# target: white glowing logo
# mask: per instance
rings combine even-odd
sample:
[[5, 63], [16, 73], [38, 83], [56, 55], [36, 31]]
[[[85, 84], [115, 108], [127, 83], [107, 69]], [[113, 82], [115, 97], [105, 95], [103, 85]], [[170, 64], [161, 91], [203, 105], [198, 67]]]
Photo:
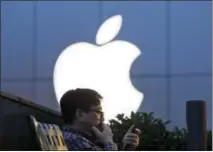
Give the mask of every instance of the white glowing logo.
[[99, 29], [96, 36], [96, 42], [99, 46], [84, 42], [76, 43], [69, 46], [61, 53], [56, 62], [54, 70], [54, 87], [56, 95], [57, 100], [60, 101], [60, 99], [65, 92], [71, 89], [82, 88], [88, 88], [93, 89], [97, 91], [103, 96], [103, 100], [102, 104], [105, 115], [105, 119], [108, 120], [114, 118], [117, 114], [124, 113], [127, 115], [129, 115], [131, 111], [137, 111], [143, 99], [143, 94], [136, 89], [132, 84], [130, 78], [130, 69], [133, 62], [140, 54], [140, 50], [136, 46], [129, 42], [125, 41], [118, 40], [109, 42], [114, 39], [119, 32], [122, 24], [122, 16], [118, 15], [115, 15], [104, 22]]

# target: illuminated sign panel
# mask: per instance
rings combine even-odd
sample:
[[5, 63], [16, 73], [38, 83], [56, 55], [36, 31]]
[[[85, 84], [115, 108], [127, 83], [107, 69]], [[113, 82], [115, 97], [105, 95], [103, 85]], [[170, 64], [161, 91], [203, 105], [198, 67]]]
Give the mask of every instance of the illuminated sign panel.
[[129, 115], [131, 111], [137, 111], [143, 99], [143, 93], [139, 92], [132, 84], [130, 77], [130, 71], [132, 64], [137, 57], [141, 54], [140, 50], [133, 44], [129, 42], [120, 40], [113, 40], [119, 32], [122, 24], [122, 16], [118, 15], [115, 15], [105, 21], [100, 27], [97, 33], [96, 38], [96, 45], [84, 42], [75, 43], [65, 48], [59, 56], [55, 64], [53, 77], [54, 85], [57, 101], [60, 101], [60, 99], [65, 92], [71, 89], [82, 88], [88, 88], [93, 89], [99, 92], [103, 97], [103, 101], [102, 103], [105, 114], [105, 119], [108, 120], [114, 118], [117, 114], [124, 113], [127, 115]]

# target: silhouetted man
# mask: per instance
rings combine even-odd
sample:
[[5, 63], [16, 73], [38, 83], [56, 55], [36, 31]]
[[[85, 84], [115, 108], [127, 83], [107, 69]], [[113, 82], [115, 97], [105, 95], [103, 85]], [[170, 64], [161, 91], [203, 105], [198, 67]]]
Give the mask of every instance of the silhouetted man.
[[[93, 151], [94, 150], [118, 150], [116, 145], [113, 140], [113, 134], [109, 126], [103, 123], [101, 132], [97, 127], [102, 123], [104, 116], [102, 109], [101, 102], [102, 96], [97, 92], [93, 90], [89, 89], [77, 89], [75, 90], [71, 90], [66, 92], [61, 98], [60, 103], [62, 115], [66, 124], [62, 130], [63, 135], [67, 146], [69, 150], [75, 150], [80, 151], [89, 150]], [[138, 146], [139, 142], [139, 138], [137, 134], [139, 134], [141, 130], [136, 129], [136, 133], [131, 133], [132, 126], [129, 130], [124, 137], [123, 141], [123, 145], [130, 144], [132, 148], [127, 150], [134, 150]]]

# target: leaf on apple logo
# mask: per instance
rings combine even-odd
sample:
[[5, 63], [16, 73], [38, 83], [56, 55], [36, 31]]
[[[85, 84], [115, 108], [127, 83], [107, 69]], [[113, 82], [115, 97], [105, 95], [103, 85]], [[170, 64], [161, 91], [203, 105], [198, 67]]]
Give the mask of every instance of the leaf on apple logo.
[[98, 30], [98, 31], [96, 35], [96, 44], [101, 45], [102, 45], [109, 42], [115, 38], [119, 32], [122, 24], [122, 16], [120, 15], [117, 15], [113, 16], [108, 19], [102, 24]]

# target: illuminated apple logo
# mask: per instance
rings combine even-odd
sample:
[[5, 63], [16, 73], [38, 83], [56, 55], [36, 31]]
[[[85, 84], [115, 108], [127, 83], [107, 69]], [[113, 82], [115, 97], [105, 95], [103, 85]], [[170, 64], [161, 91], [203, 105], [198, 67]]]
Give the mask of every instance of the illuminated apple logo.
[[143, 94], [136, 89], [132, 84], [130, 77], [130, 69], [133, 62], [141, 53], [139, 49], [133, 44], [129, 42], [120, 40], [112, 41], [118, 33], [121, 27], [122, 23], [122, 15], [115, 15], [104, 22], [99, 29], [96, 36], [96, 41], [97, 45], [92, 44], [84, 42], [76, 43], [69, 46], [61, 53], [57, 60], [54, 68], [53, 81], [57, 100], [60, 101], [60, 99], [65, 92], [71, 89], [82, 88], [88, 88], [93, 89], [97, 91], [103, 96], [103, 100], [102, 105], [105, 113], [105, 117], [106, 121], [113, 118], [118, 114], [123, 113], [128, 116], [131, 111], [137, 111], [143, 99]]

